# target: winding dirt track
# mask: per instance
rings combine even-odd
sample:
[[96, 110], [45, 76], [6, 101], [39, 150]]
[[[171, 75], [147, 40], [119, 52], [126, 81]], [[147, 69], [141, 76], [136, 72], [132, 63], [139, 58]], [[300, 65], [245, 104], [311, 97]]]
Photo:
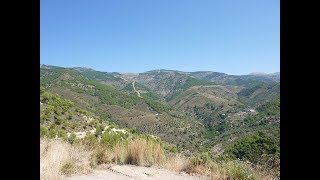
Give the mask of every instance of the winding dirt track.
[[135, 82], [134, 80], [132, 83], [132, 85], [135, 92], [136, 92], [138, 97], [142, 98], [140, 94], [140, 92], [135, 89], [135, 84], [134, 86]]

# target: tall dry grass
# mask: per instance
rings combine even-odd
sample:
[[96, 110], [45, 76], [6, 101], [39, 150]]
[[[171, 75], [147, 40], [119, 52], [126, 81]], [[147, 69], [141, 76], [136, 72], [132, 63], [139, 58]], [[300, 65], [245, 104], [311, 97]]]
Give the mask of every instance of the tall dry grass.
[[206, 176], [209, 178], [207, 179], [216, 180], [234, 179], [241, 180], [274, 180], [278, 177], [268, 171], [262, 171], [251, 164], [242, 161], [234, 160], [231, 161], [217, 162], [212, 161], [207, 164], [197, 165], [191, 165], [189, 169], [186, 170], [188, 171], [197, 174], [201, 174]]
[[191, 158], [182, 156], [181, 154], [166, 154], [161, 144], [160, 143], [140, 138], [142, 139], [132, 139], [128, 141], [121, 141], [116, 143], [113, 147], [100, 145], [84, 149], [84, 145], [75, 146], [61, 140], [56, 140], [40, 139], [40, 173], [41, 179], [51, 179], [55, 180], [62, 179], [64, 175], [88, 172], [97, 165], [114, 163], [117, 164], [131, 164], [141, 166], [147, 166], [156, 165], [171, 170], [179, 172], [185, 172], [191, 174], [202, 175], [212, 180], [224, 180], [228, 178], [232, 179], [245, 180], [270, 180], [277, 179], [275, 175], [267, 171], [258, 169], [250, 164], [240, 161], [227, 161], [217, 162], [213, 160], [209, 160], [204, 163], [199, 163]]
[[163, 163], [165, 158], [164, 151], [163, 147], [158, 143], [157, 143], [143, 139], [134, 139], [128, 143], [126, 155], [126, 163], [131, 164], [142, 166], [150, 166], [156, 164], [156, 165], [160, 165]]
[[44, 180], [58, 180], [62, 179], [64, 174], [73, 174], [85, 172], [91, 172], [90, 162], [90, 158], [91, 152], [87, 151], [82, 148], [72, 146], [68, 143], [64, 141], [60, 140], [46, 139], [40, 139], [40, 178]]
[[166, 159], [166, 163], [163, 167], [167, 169], [179, 172], [185, 172], [189, 174], [200, 175], [204, 176], [200, 179], [217, 180], [235, 179], [240, 180], [273, 180], [277, 179], [277, 176], [269, 171], [262, 170], [251, 164], [241, 161], [233, 160], [235, 161], [228, 161], [218, 162], [211, 160], [203, 164], [194, 163], [192, 159], [184, 157], [179, 154], [175, 155], [170, 157]]
[[131, 164], [141, 166], [149, 166], [156, 165], [161, 166], [165, 161], [165, 152], [163, 146], [159, 143], [151, 140], [147, 140], [142, 138], [136, 139], [131, 139], [127, 141], [120, 141], [116, 143], [111, 147], [106, 145], [100, 144], [93, 148], [90, 147], [86, 149], [92, 149], [94, 153], [93, 156], [93, 160], [92, 164], [96, 165], [112, 163], [119, 164]]
[[170, 170], [180, 172], [185, 171], [190, 168], [191, 164], [191, 160], [186, 157], [185, 157], [180, 154], [175, 154], [167, 157], [163, 167]]

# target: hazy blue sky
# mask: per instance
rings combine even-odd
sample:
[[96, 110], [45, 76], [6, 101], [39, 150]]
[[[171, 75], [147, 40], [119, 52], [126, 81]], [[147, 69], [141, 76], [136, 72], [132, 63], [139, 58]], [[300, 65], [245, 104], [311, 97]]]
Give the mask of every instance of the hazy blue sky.
[[280, 6], [279, 0], [41, 0], [40, 31], [41, 64], [47, 64], [67, 67], [80, 66], [90, 67], [102, 71], [133, 72], [141, 72], [156, 69], [174, 69], [184, 71], [192, 71], [207, 70], [235, 74], [247, 74], [253, 72], [263, 72], [270, 73], [280, 71]]

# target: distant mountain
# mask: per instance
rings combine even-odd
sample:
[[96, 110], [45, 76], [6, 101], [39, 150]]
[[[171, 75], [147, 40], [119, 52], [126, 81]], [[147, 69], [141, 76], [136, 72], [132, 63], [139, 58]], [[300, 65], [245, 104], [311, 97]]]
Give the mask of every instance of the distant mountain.
[[76, 70], [80, 72], [90, 72], [95, 71], [95, 70], [91, 68], [81, 67], [73, 67], [72, 69]]
[[195, 72], [191, 74], [195, 76], [195, 77], [208, 80], [213, 82], [217, 84], [226, 85], [238, 85], [247, 87], [249, 86], [253, 86], [260, 83], [264, 83], [279, 82], [280, 80], [280, 74], [273, 74], [261, 75], [263, 74], [256, 75], [258, 74], [252, 75], [228, 75], [223, 73], [211, 72], [204, 72], [206, 73], [200, 72]]
[[249, 75], [255, 75], [260, 76], [258, 75], [263, 76], [267, 75], [267, 73], [261, 72], [253, 72], [248, 74]]
[[79, 107], [94, 113], [102, 118], [116, 123], [121, 128], [137, 128], [137, 132], [150, 134], [158, 136], [170, 143], [186, 150], [201, 150], [220, 144], [224, 147], [241, 137], [261, 129], [278, 133], [280, 118], [279, 113], [274, 113], [278, 108], [280, 93], [280, 73], [239, 75], [229, 75], [224, 73], [207, 71], [185, 72], [165, 69], [153, 70], [141, 73], [129, 73], [103, 72], [81, 67], [67, 68], [45, 65], [40, 65], [40, 83], [49, 92], [58, 94], [62, 97], [72, 101]]
[[248, 75], [259, 75], [263, 76], [276, 75], [280, 75], [280, 72], [271, 73], [257, 72], [253, 72]]
[[176, 71], [168, 70], [161, 70], [159, 71], [149, 71], [144, 73], [140, 73], [135, 79], [136, 81], [154, 91], [166, 97], [168, 97], [180, 91], [196, 85], [212, 85], [213, 83], [209, 81], [197, 78], [190, 75], [190, 73]]
[[252, 87], [244, 88], [240, 91], [238, 92], [239, 100], [244, 103], [250, 106], [255, 107], [256, 107], [271, 100], [279, 97], [280, 95], [280, 84], [279, 82], [276, 82], [272, 83], [266, 83], [264, 84], [262, 83]]

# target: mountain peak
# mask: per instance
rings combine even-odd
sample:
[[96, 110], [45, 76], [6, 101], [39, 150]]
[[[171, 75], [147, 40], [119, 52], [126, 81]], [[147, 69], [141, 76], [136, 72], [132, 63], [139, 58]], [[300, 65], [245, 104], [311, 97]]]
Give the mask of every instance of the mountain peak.
[[261, 72], [253, 72], [248, 75], [267, 75], [267, 73]]

